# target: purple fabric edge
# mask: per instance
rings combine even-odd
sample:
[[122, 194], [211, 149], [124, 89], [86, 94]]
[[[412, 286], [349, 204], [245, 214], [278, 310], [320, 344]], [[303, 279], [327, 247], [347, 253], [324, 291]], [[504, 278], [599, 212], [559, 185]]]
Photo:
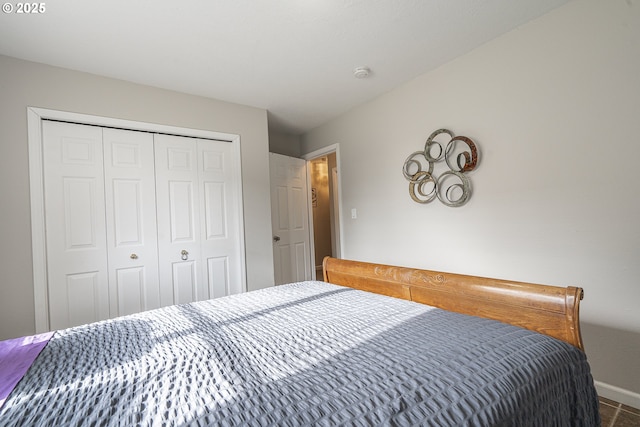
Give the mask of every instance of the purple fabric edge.
[[2, 408], [7, 398], [24, 375], [47, 344], [55, 332], [55, 331], [1, 341], [0, 342], [0, 409]]

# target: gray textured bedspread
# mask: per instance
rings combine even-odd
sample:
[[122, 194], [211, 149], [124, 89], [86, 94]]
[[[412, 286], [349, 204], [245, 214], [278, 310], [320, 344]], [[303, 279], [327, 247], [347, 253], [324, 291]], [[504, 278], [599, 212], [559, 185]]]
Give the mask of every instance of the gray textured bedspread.
[[57, 332], [5, 403], [0, 413], [0, 425], [66, 426], [71, 425], [299, 425], [570, 426], [599, 425], [597, 394], [584, 353], [563, 342], [513, 326], [319, 282], [303, 282], [208, 301], [170, 307]]

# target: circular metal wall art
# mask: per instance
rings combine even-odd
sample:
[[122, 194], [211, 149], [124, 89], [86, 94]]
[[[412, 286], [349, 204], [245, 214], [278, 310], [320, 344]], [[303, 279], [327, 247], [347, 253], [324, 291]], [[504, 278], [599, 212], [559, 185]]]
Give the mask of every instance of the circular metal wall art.
[[[466, 204], [471, 195], [471, 182], [465, 173], [474, 170], [478, 162], [478, 151], [476, 145], [470, 138], [463, 136], [456, 136], [448, 129], [438, 129], [431, 134], [425, 143], [424, 150], [412, 153], [405, 161], [403, 167], [403, 175], [409, 182], [409, 194], [415, 202], [423, 204], [429, 203], [437, 198], [440, 202], [450, 207], [458, 207]], [[441, 173], [439, 177], [434, 176], [435, 164], [444, 161], [449, 170]], [[443, 148], [443, 138], [446, 142]]]

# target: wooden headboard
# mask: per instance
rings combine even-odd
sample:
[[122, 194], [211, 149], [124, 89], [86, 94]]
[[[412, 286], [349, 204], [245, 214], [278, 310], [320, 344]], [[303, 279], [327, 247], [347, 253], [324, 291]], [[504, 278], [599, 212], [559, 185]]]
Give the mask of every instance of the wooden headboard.
[[560, 287], [416, 269], [346, 260], [326, 257], [323, 262], [324, 281], [331, 283], [426, 304], [451, 311], [493, 319], [539, 332], [567, 342], [584, 351], [579, 322], [579, 305], [583, 295], [583, 288], [571, 287]]

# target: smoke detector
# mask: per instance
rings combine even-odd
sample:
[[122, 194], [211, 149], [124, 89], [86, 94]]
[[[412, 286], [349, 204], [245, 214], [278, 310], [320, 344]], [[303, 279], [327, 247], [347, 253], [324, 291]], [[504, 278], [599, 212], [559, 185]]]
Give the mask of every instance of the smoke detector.
[[359, 79], [363, 79], [369, 77], [371, 70], [367, 67], [362, 66], [364, 67], [356, 67], [353, 71], [354, 77], [358, 78]]

